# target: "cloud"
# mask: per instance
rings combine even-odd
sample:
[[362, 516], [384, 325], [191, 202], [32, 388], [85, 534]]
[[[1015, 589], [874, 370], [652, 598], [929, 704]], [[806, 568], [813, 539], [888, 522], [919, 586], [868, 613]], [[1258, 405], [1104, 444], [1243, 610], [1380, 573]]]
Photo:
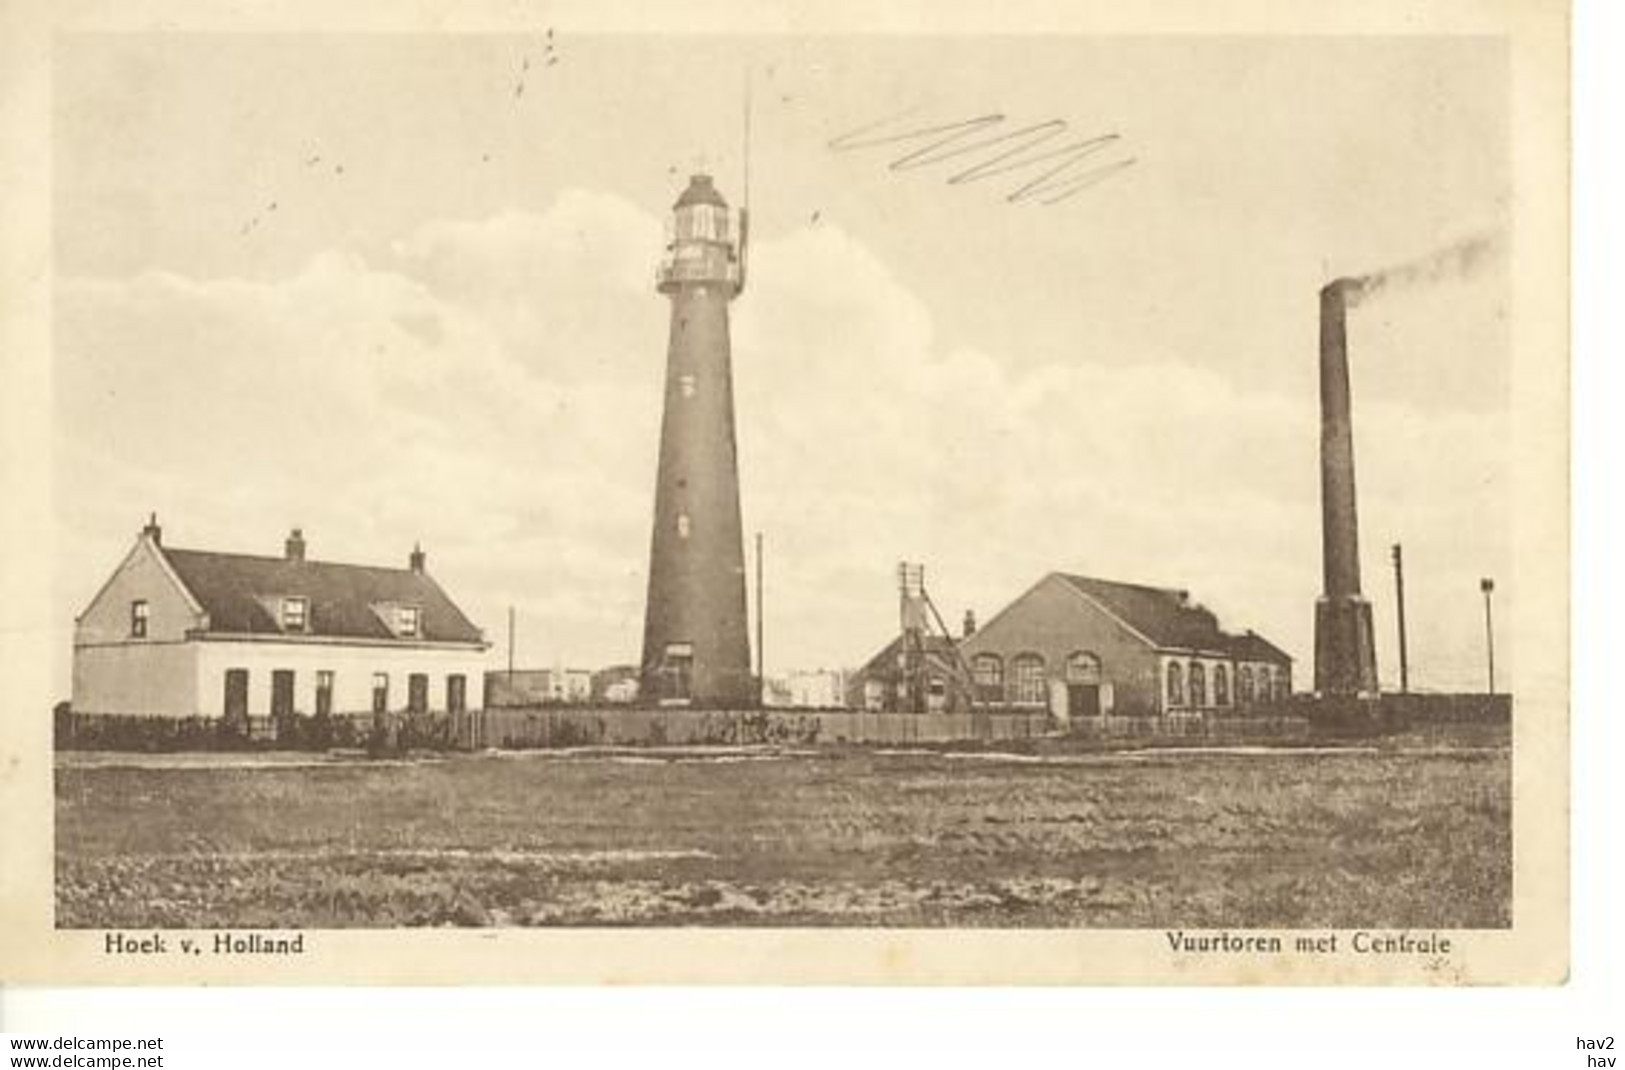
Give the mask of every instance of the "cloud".
[[[283, 280], [196, 279], [156, 272], [123, 279], [63, 279], [57, 291], [57, 472], [64, 612], [76, 612], [105, 576], [150, 508], [161, 511], [173, 543], [276, 553], [287, 525], [305, 526], [313, 557], [397, 561], [422, 538], [434, 572], [497, 639], [509, 604], [520, 613], [520, 661], [592, 665], [637, 658], [666, 331], [666, 304], [652, 289], [660, 220], [617, 197], [571, 190], [543, 213], [427, 223], [375, 261], [330, 251]], [[1235, 627], [1258, 627], [1306, 661], [1319, 566], [1316, 403], [1263, 382], [1237, 381], [1176, 353], [1089, 360], [1092, 339], [1054, 340], [1049, 356], [976, 351], [938, 337], [931, 311], [854, 235], [828, 224], [781, 233], [754, 249], [751, 289], [734, 305], [734, 357], [745, 525], [768, 536], [768, 668], [859, 664], [896, 629], [892, 572], [899, 558], [927, 562], [929, 584], [952, 624], [965, 606], [987, 616], [1052, 568], [1190, 588]], [[1357, 410], [1368, 592], [1379, 584], [1389, 531], [1434, 570], [1418, 578], [1412, 620], [1438, 685], [1471, 681], [1457, 586], [1506, 559], [1498, 528], [1480, 518], [1506, 495], [1497, 410], [1445, 412], [1383, 396]]]

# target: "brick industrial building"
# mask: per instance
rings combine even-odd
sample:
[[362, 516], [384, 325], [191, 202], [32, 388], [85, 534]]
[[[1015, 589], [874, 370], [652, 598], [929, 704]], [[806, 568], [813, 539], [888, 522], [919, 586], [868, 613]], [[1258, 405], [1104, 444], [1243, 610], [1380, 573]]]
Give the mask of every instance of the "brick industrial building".
[[[958, 638], [926, 636], [921, 663], [927, 712], [969, 708], [1045, 710], [1060, 722], [1076, 722], [1099, 717], [1189, 717], [1239, 713], [1288, 698], [1292, 684], [1292, 658], [1254, 632], [1231, 633], [1222, 628], [1214, 614], [1191, 600], [1187, 592], [1055, 572], [1044, 577], [977, 630], [968, 615], [965, 634]], [[900, 709], [904, 683], [899, 667], [902, 640], [887, 645], [854, 674], [848, 690], [849, 706], [868, 709]]]

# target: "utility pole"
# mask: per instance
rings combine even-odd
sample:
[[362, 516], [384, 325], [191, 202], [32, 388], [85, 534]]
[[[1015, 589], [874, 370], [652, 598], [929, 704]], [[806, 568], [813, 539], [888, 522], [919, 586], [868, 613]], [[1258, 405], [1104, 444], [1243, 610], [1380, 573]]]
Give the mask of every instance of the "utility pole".
[[514, 670], [515, 617], [515, 609], [511, 604], [508, 608], [508, 643], [507, 670], [508, 682], [511, 688], [513, 682]]
[[1408, 694], [1408, 661], [1402, 545], [1397, 543], [1392, 546], [1392, 558], [1395, 578], [1396, 594], [1398, 642], [1398, 650], [1400, 669], [1400, 693]]
[[1490, 695], [1495, 695], [1495, 678], [1492, 603], [1492, 596], [1494, 589], [1493, 579], [1486, 577], [1480, 580], [1480, 588], [1484, 597], [1486, 644], [1488, 676], [1488, 691]]

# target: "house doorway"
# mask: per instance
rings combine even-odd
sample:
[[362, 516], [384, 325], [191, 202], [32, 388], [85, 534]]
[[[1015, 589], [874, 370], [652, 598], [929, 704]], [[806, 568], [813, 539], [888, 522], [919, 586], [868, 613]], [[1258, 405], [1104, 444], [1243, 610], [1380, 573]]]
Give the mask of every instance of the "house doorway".
[[272, 670], [271, 712], [273, 719], [281, 721], [292, 717], [294, 710], [294, 694], [295, 678], [293, 670]]
[[294, 698], [295, 676], [293, 670], [272, 670], [271, 717], [271, 728], [274, 738], [286, 738], [290, 733], [294, 715]]
[[247, 669], [227, 669], [224, 678], [224, 689], [223, 712], [225, 723], [231, 728], [240, 730], [247, 727], [248, 707], [248, 693], [249, 675]]

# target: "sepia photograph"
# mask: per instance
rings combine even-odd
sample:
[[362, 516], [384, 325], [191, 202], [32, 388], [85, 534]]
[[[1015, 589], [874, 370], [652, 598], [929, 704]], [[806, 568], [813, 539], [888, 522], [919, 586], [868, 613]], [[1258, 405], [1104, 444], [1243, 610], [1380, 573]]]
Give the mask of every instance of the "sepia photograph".
[[56, 33], [49, 56], [49, 339], [41, 478], [49, 481], [48, 708], [10, 710], [41, 725], [51, 811], [30, 818], [48, 856], [49, 927], [91, 959], [309, 960], [335, 932], [730, 932], [1114, 935], [1176, 974], [1181, 959], [1229, 960], [1239, 982], [1369, 969], [1472, 984], [1463, 949], [1562, 921], [1563, 887], [1524, 880], [1529, 828], [1562, 847], [1562, 814], [1522, 793], [1564, 791], [1562, 754], [1524, 746], [1529, 723], [1566, 725], [1564, 632], [1543, 625], [1566, 606], [1564, 460], [1529, 382], [1567, 382], [1561, 328], [1520, 312], [1550, 221], [1529, 211], [1513, 32], [857, 32], [800, 28], [599, 29], [543, 15], [479, 32], [126, 28]]

